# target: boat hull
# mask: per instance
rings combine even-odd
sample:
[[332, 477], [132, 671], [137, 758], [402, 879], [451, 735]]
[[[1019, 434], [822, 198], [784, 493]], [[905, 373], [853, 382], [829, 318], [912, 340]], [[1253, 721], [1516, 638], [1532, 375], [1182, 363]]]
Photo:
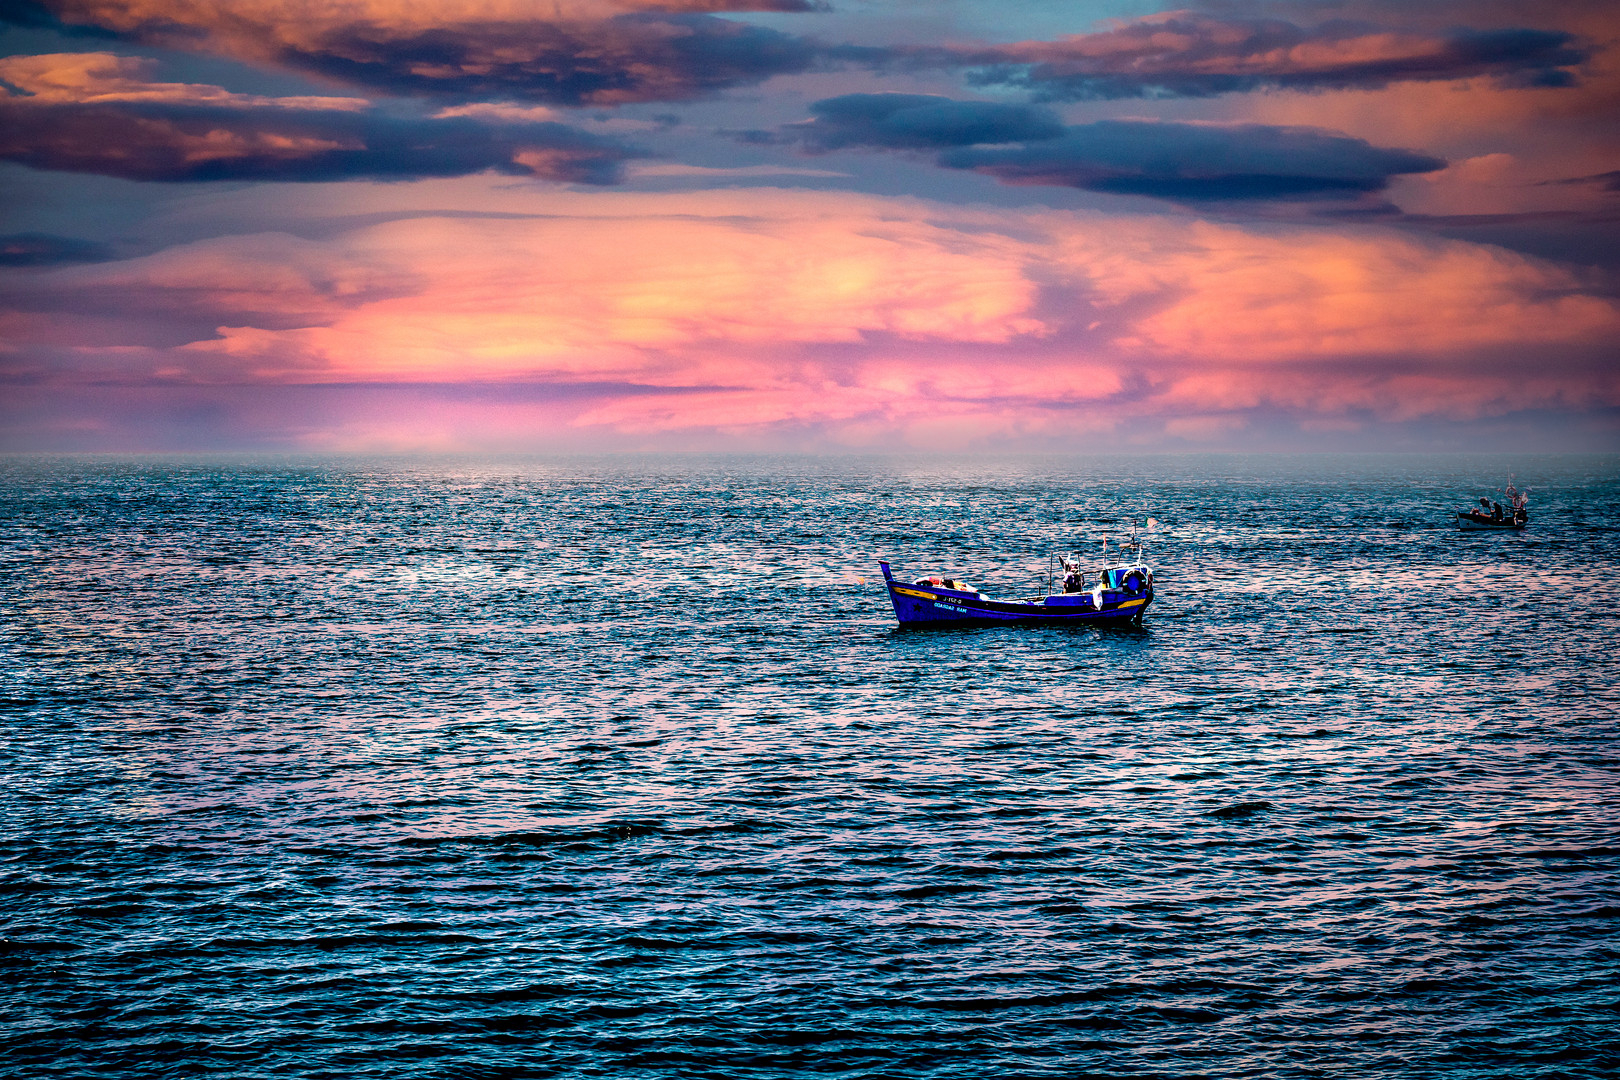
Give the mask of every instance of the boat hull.
[[894, 580], [888, 563], [880, 563], [898, 622], [903, 626], [1023, 623], [1121, 625], [1139, 623], [1154, 598], [1151, 586], [1140, 592], [1111, 590], [1050, 596], [1038, 601], [998, 600], [971, 593], [923, 584], [910, 584]]
[[1501, 519], [1500, 520], [1463, 512], [1457, 512], [1456, 517], [1457, 528], [1466, 531], [1522, 531], [1528, 524], [1527, 520]]

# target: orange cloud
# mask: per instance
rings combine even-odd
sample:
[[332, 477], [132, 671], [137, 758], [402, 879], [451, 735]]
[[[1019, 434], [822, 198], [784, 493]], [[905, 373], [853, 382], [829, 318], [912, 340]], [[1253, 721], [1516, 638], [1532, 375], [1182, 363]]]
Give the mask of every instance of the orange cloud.
[[1154, 353], [1252, 365], [1344, 358], [1452, 356], [1512, 346], [1548, 346], [1600, 341], [1617, 326], [1617, 305], [1559, 266], [1493, 247], [1409, 236], [1390, 230], [1351, 230], [1304, 227], [1254, 228], [1200, 222], [1168, 230], [1161, 219], [1143, 219], [1107, 230], [1072, 230], [1064, 237], [1064, 264], [1090, 268], [1095, 287], [1119, 306], [1157, 294], [1165, 300], [1130, 323], [1126, 339], [1131, 347]]
[[172, 27], [223, 28], [274, 24], [286, 26], [290, 34], [304, 28], [335, 24], [358, 24], [419, 29], [466, 23], [513, 23], [543, 18], [558, 20], [601, 19], [638, 12], [695, 13], [808, 10], [809, 5], [791, 0], [549, 0], [541, 6], [530, 0], [434, 0], [430, 4], [409, 0], [304, 0], [290, 5], [284, 0], [235, 0], [227, 6], [210, 0], [51, 0], [50, 9], [64, 19], [94, 23], [125, 31], [165, 23]]
[[501, 122], [545, 122], [558, 120], [561, 116], [554, 110], [544, 106], [520, 106], [509, 103], [492, 103], [482, 102], [467, 105], [443, 108], [433, 114], [435, 119], [464, 117]]
[[[435, 381], [514, 376], [574, 379], [628, 379], [665, 385], [731, 379], [736, 360], [717, 366], [705, 358], [717, 350], [789, 348], [809, 344], [855, 344], [875, 333], [913, 340], [995, 343], [1046, 332], [1045, 324], [1031, 314], [1038, 289], [1027, 277], [1018, 245], [999, 235], [974, 235], [923, 220], [873, 216], [869, 199], [780, 200], [764, 215], [688, 214], [674, 201], [659, 211], [644, 197], [598, 207], [591, 217], [547, 217], [521, 222], [435, 218], [393, 222], [349, 234], [334, 253], [340, 265], [377, 267], [411, 287], [352, 307], [326, 325], [283, 331], [227, 326], [218, 341], [192, 345], [198, 352], [231, 354], [268, 371], [287, 364], [326, 379], [419, 379]], [[310, 295], [299, 276], [287, 299], [304, 311]], [[164, 273], [182, 273], [196, 251]], [[263, 275], [271, 264], [259, 258], [254, 273]]]
[[0, 87], [0, 95], [20, 104], [51, 105], [73, 104], [146, 103], [244, 108], [270, 108], [357, 111], [371, 107], [364, 98], [303, 96], [271, 97], [233, 93], [215, 85], [153, 82], [150, 77], [159, 65], [153, 60], [103, 53], [72, 53], [64, 54], [19, 55], [0, 58], [0, 80], [24, 92], [16, 95]]
[[1389, 419], [1475, 416], [1531, 408], [1620, 405], [1620, 379], [1606, 360], [1620, 334], [1620, 306], [1565, 269], [1489, 246], [1412, 237], [1389, 229], [1225, 225], [1175, 216], [966, 209], [911, 199], [755, 189], [748, 194], [499, 193], [499, 207], [527, 206], [530, 215], [495, 220], [424, 214], [312, 241], [271, 233], [201, 242], [139, 259], [39, 273], [36, 294], [210, 322], [219, 330], [178, 348], [158, 345], [111, 354], [94, 342], [50, 339], [76, 366], [123, 367], [128, 377], [285, 383], [514, 382], [576, 388], [572, 422], [641, 432], [827, 424], [840, 429], [1046, 433], [1133, 417], [1172, 418], [1185, 438], [1237, 430], [1244, 410], [1279, 408], [1317, 419], [1361, 411]]

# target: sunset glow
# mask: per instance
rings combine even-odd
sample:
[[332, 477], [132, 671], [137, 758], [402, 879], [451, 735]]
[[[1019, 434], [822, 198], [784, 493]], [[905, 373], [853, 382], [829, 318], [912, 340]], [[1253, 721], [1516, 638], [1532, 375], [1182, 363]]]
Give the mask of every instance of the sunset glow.
[[1620, 23], [1599, 3], [1335, 6], [1259, 2], [1141, 15], [1085, 4], [1062, 34], [1037, 12], [995, 20], [970, 5], [908, 25], [906, 9], [821, 9], [788, 0], [531, 4], [508, 0], [206, 4], [171, 0], [49, 0], [9, 7], [0, 67], [0, 135], [8, 221], [0, 238], [0, 360], [7, 382], [6, 449], [742, 447], [1139, 447], [1449, 444], [1492, 447], [1502, 425], [1550, 446], [1614, 446], [1619, 428]]

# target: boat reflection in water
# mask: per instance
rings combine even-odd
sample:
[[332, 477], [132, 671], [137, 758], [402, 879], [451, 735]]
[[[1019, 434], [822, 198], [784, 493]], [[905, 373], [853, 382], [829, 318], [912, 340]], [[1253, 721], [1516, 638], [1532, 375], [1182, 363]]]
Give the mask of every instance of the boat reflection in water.
[[1062, 591], [1029, 598], [999, 599], [988, 597], [960, 580], [929, 576], [911, 581], [897, 580], [888, 562], [879, 562], [898, 621], [902, 626], [956, 624], [984, 624], [1008, 622], [1087, 623], [1110, 625], [1140, 624], [1154, 597], [1154, 572], [1142, 560], [1139, 546], [1135, 547], [1135, 559], [1091, 572], [1083, 571], [1067, 558], [1060, 559], [1064, 571]]

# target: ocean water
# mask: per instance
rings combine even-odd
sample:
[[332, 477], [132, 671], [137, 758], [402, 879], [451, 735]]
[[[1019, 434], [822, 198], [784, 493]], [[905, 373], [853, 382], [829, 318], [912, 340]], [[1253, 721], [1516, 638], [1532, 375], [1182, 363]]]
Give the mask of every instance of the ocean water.
[[[1180, 457], [952, 460], [884, 458], [281, 459], [13, 458], [0, 461], [0, 1077], [894, 1077], [1599, 1077], [1620, 1069], [1620, 457]], [[964, 577], [991, 594], [1029, 595], [1055, 550], [1094, 561], [1146, 516], [1159, 595], [1142, 628], [897, 629], [875, 563]], [[1448, 513], [1504, 484], [1509, 469], [1533, 495], [1524, 535], [1459, 534]]]

